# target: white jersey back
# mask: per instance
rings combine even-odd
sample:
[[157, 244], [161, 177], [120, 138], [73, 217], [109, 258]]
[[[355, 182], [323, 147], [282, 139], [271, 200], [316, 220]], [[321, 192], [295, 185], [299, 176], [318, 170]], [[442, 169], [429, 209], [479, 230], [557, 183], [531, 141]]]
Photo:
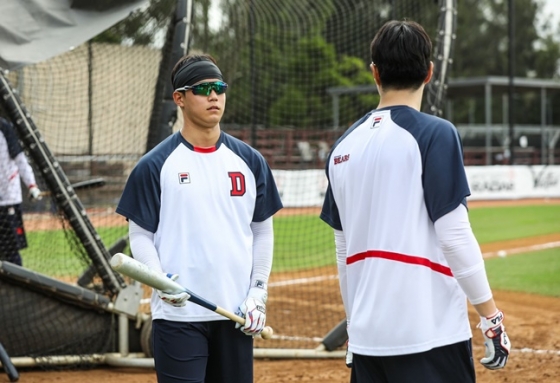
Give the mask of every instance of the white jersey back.
[[[244, 299], [250, 287], [253, 255], [251, 222], [261, 222], [271, 216], [282, 207], [270, 169], [261, 155], [244, 143], [222, 132], [219, 141], [212, 150], [204, 150], [192, 146], [178, 133], [171, 136], [141, 159], [131, 174], [117, 208], [118, 213], [130, 219], [145, 229], [155, 233], [154, 240], [162, 268], [166, 272], [180, 275], [177, 282], [226, 310], [235, 311]], [[177, 321], [193, 321], [224, 320], [222, 316], [189, 302], [183, 308], [176, 308], [163, 302], [153, 293], [151, 306], [153, 318]]]
[[470, 193], [463, 165], [461, 143], [454, 126], [445, 120], [419, 112], [409, 107], [399, 106], [373, 111], [352, 126], [334, 145], [327, 164], [327, 175], [329, 183], [321, 218], [334, 228], [344, 232], [347, 248], [348, 309], [350, 313], [349, 338], [349, 349], [358, 354], [378, 356], [408, 354], [426, 351], [433, 348], [466, 340], [472, 336], [467, 315], [466, 298], [452, 274], [437, 240], [433, 222], [456, 208]]

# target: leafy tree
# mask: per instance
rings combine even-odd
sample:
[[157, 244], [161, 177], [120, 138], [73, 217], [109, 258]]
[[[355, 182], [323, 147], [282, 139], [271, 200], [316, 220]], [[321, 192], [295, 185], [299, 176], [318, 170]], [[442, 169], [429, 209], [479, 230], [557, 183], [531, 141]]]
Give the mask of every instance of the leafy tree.
[[[324, 37], [325, 25], [335, 10], [333, 1], [291, 0], [280, 2], [269, 0], [240, 0], [222, 2], [224, 16], [218, 31], [212, 31], [207, 50], [217, 58], [230, 85], [228, 92], [228, 105], [224, 119], [225, 123], [256, 124], [271, 127], [291, 126], [301, 128], [332, 127], [332, 100], [327, 91], [327, 87], [344, 85], [369, 84], [374, 82], [367, 73], [367, 62], [337, 53], [333, 44], [328, 43]], [[355, 119], [371, 108], [371, 105], [364, 106], [372, 97], [362, 95], [345, 101], [349, 105], [346, 114], [356, 114]], [[194, 29], [193, 33], [192, 48], [202, 49], [206, 40], [200, 33], [200, 29]], [[251, 20], [254, 27], [251, 34]], [[254, 102], [254, 115], [251, 108]]]
[[[406, 18], [421, 22], [432, 36], [436, 35], [438, 9], [433, 0], [223, 0], [195, 0], [193, 4], [193, 17], [190, 49], [208, 52], [216, 57], [230, 86], [224, 122], [270, 126], [331, 127], [332, 101], [326, 91], [328, 87], [373, 84], [369, 69], [369, 44], [376, 30], [385, 20]], [[508, 0], [458, 0], [457, 37], [450, 77], [505, 76], [508, 72]], [[537, 25], [536, 21], [542, 6], [542, 0], [515, 0], [515, 51], [515, 76], [547, 78], [559, 77], [560, 36], [559, 27], [549, 24]], [[151, 0], [147, 10], [133, 15], [97, 37], [94, 41], [137, 44], [154, 44], [158, 30], [165, 30], [176, 0]], [[344, 123], [353, 120], [376, 105], [377, 94], [362, 94], [340, 97], [340, 120]], [[540, 114], [534, 112], [539, 100], [531, 95], [520, 95], [516, 100], [517, 121], [536, 123]], [[481, 96], [471, 108], [472, 100], [458, 100], [454, 107], [454, 120], [467, 121], [470, 114], [478, 122], [483, 121], [483, 108]], [[210, 13], [211, 1], [219, 1], [221, 9], [220, 22], [216, 23], [216, 15]], [[497, 121], [502, 115], [500, 97], [493, 104], [493, 113]], [[560, 122], [560, 109], [556, 108], [550, 112], [550, 119]]]

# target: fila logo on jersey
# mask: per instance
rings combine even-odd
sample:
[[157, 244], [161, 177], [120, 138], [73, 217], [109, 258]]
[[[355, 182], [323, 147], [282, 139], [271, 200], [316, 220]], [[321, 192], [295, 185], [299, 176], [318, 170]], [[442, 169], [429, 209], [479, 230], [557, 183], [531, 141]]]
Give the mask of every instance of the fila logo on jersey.
[[182, 184], [187, 184], [191, 182], [189, 173], [185, 172], [178, 174], [179, 179], [179, 183]]
[[376, 127], [380, 124], [383, 118], [382, 116], [378, 116], [373, 119], [373, 123], [371, 127], [371, 129], [375, 128]]
[[344, 154], [346, 155], [338, 155], [334, 157], [334, 165], [335, 165], [348, 161], [350, 156], [349, 154]]

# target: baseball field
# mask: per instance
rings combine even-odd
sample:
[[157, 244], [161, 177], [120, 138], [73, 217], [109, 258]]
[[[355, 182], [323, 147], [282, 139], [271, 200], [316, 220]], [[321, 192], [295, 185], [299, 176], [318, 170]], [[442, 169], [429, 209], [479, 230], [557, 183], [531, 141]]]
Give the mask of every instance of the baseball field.
[[[484, 352], [481, 335], [476, 327], [478, 318], [474, 310], [470, 309], [470, 318], [473, 331], [474, 355], [478, 381], [483, 383], [560, 382], [560, 199], [550, 200], [540, 200], [473, 202], [469, 203], [471, 222], [486, 260], [486, 266], [497, 304], [506, 314], [505, 324], [513, 346], [511, 357], [506, 368], [500, 371], [486, 371], [478, 363]], [[338, 280], [328, 277], [335, 275], [336, 271], [332, 263], [323, 265], [319, 254], [317, 262], [326, 277], [321, 282], [309, 285], [308, 300], [304, 302], [291, 300], [283, 296], [281, 283], [274, 283], [303, 276], [277, 264], [270, 285], [270, 299], [268, 307], [268, 323], [282, 334], [282, 323], [276, 319], [280, 312], [319, 309], [342, 312], [338, 290]], [[255, 383], [273, 382], [277, 383], [294, 382], [340, 383], [349, 381], [349, 372], [342, 359], [256, 359], [255, 364]], [[26, 383], [51, 382], [65, 383], [70, 382], [141, 383], [156, 382], [154, 371], [150, 369], [101, 366], [85, 370], [43, 371], [21, 369], [20, 381]], [[300, 333], [314, 334], [321, 323], [302, 323]], [[266, 347], [262, 340], [257, 340], [256, 347]], [[291, 320], [296, 323], [298, 319], [295, 314]]]

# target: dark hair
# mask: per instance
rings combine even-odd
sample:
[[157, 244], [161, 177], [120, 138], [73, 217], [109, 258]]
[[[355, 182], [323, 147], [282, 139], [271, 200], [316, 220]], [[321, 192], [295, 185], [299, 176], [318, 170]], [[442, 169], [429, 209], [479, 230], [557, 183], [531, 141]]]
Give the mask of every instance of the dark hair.
[[217, 65], [216, 61], [210, 54], [204, 54], [192, 53], [184, 56], [180, 59], [174, 66], [171, 73], [171, 81], [173, 81], [177, 72], [183, 67], [194, 62], [203, 61], [209, 61]]
[[370, 48], [372, 61], [378, 69], [382, 87], [393, 89], [418, 89], [422, 84], [428, 74], [432, 49], [432, 43], [429, 36], [421, 25], [413, 21], [399, 21], [393, 20], [384, 24], [375, 35]]

